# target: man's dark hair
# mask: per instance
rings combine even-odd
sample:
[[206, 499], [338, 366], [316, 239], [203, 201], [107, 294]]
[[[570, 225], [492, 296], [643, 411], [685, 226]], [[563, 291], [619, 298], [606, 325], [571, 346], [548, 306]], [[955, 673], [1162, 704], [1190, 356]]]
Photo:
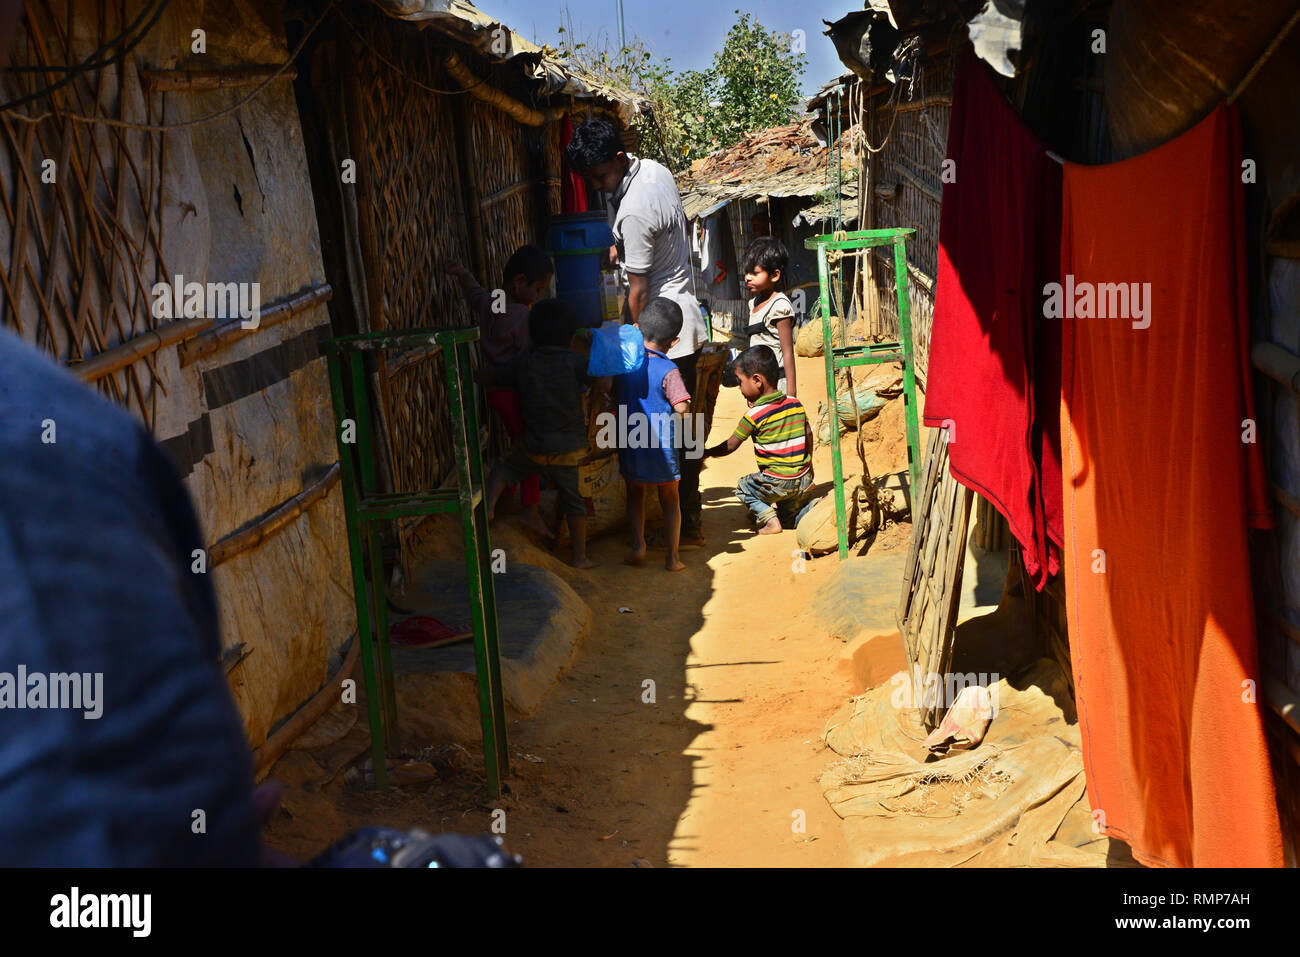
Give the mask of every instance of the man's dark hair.
[[746, 349], [736, 358], [732, 364], [740, 373], [751, 376], [756, 374], [764, 376], [770, 386], [776, 386], [779, 381], [779, 365], [774, 351], [768, 345], [758, 345]]
[[529, 331], [533, 347], [555, 346], [568, 348], [579, 325], [575, 310], [568, 303], [556, 298], [552, 298], [539, 301], [532, 306], [529, 315]]
[[779, 287], [784, 288], [789, 262], [788, 252], [781, 241], [773, 237], [761, 237], [756, 239], [747, 247], [742, 265], [742, 274], [751, 272], [754, 268], [760, 268], [770, 274], [780, 271]]
[[526, 282], [531, 283], [549, 279], [554, 273], [553, 263], [544, 250], [534, 244], [527, 244], [517, 249], [509, 258], [505, 265], [503, 278], [507, 283], [518, 274], [524, 276]]
[[637, 324], [645, 340], [657, 344], [669, 344], [678, 337], [683, 325], [683, 314], [680, 305], [672, 299], [660, 296], [649, 301], [638, 317]]
[[626, 148], [619, 132], [613, 124], [606, 119], [598, 117], [575, 129], [571, 139], [565, 150], [565, 156], [570, 166], [579, 173], [585, 173], [594, 166], [611, 161], [620, 153], [626, 153]]

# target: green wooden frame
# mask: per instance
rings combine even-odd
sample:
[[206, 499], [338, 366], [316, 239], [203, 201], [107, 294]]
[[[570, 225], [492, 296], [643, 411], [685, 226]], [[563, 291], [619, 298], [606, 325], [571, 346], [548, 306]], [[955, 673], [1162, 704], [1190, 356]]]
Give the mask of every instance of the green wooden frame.
[[[905, 242], [916, 230], [911, 228], [887, 228], [826, 234], [808, 239], [804, 245], [817, 253], [823, 332], [825, 370], [829, 412], [833, 422], [831, 447], [839, 558], [843, 560], [848, 557], [847, 523], [842, 458], [838, 436], [838, 398], [836, 382], [838, 371], [850, 367], [899, 361], [903, 366], [903, 394], [909, 463], [910, 495], [915, 495], [918, 486], [920, 466], [919, 429], [913, 357], [910, 303]], [[900, 341], [846, 345], [846, 322], [841, 322], [840, 341], [832, 343], [827, 250], [851, 251], [892, 244], [896, 280]]]
[[[397, 715], [379, 523], [397, 518], [438, 514], [456, 514], [462, 526], [472, 622], [488, 796], [499, 796], [502, 777], [510, 772], [501, 678], [498, 626], [484, 490], [483, 464], [479, 448], [478, 405], [468, 347], [480, 337], [477, 327], [368, 333], [334, 338], [320, 344], [329, 367], [358, 630], [365, 681], [376, 787], [386, 787], [388, 742], [397, 741]], [[382, 493], [378, 486], [365, 358], [367, 352], [419, 350], [423, 359], [444, 353], [458, 480], [456, 488]], [[355, 442], [344, 441], [344, 424], [353, 422]]]

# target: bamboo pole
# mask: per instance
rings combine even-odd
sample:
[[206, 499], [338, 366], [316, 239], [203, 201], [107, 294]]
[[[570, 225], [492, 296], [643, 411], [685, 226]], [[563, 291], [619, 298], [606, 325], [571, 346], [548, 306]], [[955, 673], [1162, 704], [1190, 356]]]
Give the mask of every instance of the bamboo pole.
[[341, 472], [340, 465], [337, 461], [317, 482], [286, 501], [253, 525], [224, 537], [208, 549], [209, 567], [214, 567], [259, 544], [297, 518], [318, 501], [324, 498], [339, 479]]
[[921, 193], [938, 202], [942, 202], [942, 192], [926, 182], [902, 163], [894, 163], [896, 171]]
[[542, 126], [560, 119], [565, 111], [554, 106], [537, 111], [474, 76], [455, 51], [450, 51], [442, 63], [453, 79], [472, 96], [508, 114], [519, 123], [530, 126]]
[[243, 328], [243, 319], [236, 317], [204, 333], [192, 341], [183, 344], [180, 349], [180, 365], [183, 367], [261, 329], [277, 324], [331, 299], [334, 290], [327, 282], [278, 301], [268, 309], [260, 312], [258, 326], [253, 329]]
[[525, 180], [510, 185], [498, 190], [479, 200], [480, 209], [486, 209], [495, 204], [515, 194], [528, 188], [533, 184]]
[[461, 192], [461, 198], [465, 221], [470, 242], [475, 275], [486, 280], [488, 264], [482, 224], [482, 214], [483, 206], [480, 199], [475, 173], [469, 152], [472, 147], [471, 139], [473, 126], [471, 112], [464, 99], [458, 98], [453, 101], [452, 108], [457, 127], [464, 135], [453, 140], [456, 154], [454, 169], [456, 180]]
[[922, 100], [916, 100], [909, 102], [902, 102], [894, 106], [895, 112], [902, 113], [924, 110], [931, 107], [952, 106], [952, 96], [945, 94], [933, 94]]
[[297, 77], [296, 67], [283, 68], [281, 64], [259, 64], [223, 69], [191, 70], [176, 69], [171, 70], [141, 69], [140, 74], [142, 84], [149, 92], [172, 91], [202, 91], [234, 88], [257, 85], [271, 77], [279, 76], [291, 81]]
[[346, 658], [338, 670], [314, 696], [294, 714], [260, 746], [252, 751], [255, 775], [259, 775], [273, 764], [290, 746], [297, 738], [309, 728], [335, 703], [340, 700], [339, 692], [343, 681], [350, 676], [358, 657], [360, 640], [354, 636]]
[[71, 364], [69, 369], [86, 383], [93, 382], [169, 345], [187, 340], [207, 330], [213, 323], [212, 318], [198, 317], [173, 322], [161, 328], [144, 333], [94, 356], [89, 359]]

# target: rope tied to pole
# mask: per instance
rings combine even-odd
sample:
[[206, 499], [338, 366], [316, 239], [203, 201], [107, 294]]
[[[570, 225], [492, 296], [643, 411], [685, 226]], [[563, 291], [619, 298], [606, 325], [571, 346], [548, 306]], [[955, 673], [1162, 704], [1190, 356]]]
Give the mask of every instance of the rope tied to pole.
[[[826, 250], [827, 265], [836, 266], [841, 262], [845, 255], [845, 251], [841, 249], [835, 248]], [[834, 241], [838, 243], [848, 241], [847, 230], [841, 228], [833, 232], [832, 236]]]

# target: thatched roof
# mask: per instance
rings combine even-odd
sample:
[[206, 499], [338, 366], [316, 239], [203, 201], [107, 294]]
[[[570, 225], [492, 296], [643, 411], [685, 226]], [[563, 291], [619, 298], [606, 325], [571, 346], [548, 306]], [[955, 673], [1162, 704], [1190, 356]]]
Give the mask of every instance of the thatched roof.
[[[695, 162], [679, 180], [685, 212], [690, 219], [705, 217], [733, 199], [767, 196], [813, 196], [828, 191], [832, 183], [834, 151], [818, 139], [812, 128], [813, 119], [804, 119], [797, 122], [752, 133], [735, 145], [715, 152]], [[843, 180], [841, 190], [845, 205], [856, 207], [857, 174], [851, 149], [852, 128], [842, 136]]]
[[617, 110], [621, 120], [627, 125], [636, 114], [649, 110], [649, 101], [634, 92], [604, 83], [548, 54], [544, 49], [464, 0], [370, 0], [389, 16], [431, 28], [494, 61], [520, 60], [530, 76], [540, 84], [542, 95], [572, 96], [577, 99], [601, 101]]

